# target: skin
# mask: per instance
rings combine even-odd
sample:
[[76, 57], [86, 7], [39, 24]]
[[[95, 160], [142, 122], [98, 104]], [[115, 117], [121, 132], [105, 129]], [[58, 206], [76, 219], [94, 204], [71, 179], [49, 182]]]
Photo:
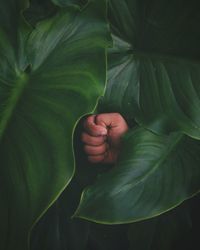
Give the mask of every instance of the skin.
[[102, 163], [111, 164], [117, 161], [121, 144], [121, 138], [129, 129], [127, 124], [123, 117], [118, 113], [102, 113], [104, 114], [92, 115], [87, 117], [84, 122], [84, 131], [82, 134], [82, 141], [84, 144], [84, 150], [88, 157], [89, 162], [94, 163]]

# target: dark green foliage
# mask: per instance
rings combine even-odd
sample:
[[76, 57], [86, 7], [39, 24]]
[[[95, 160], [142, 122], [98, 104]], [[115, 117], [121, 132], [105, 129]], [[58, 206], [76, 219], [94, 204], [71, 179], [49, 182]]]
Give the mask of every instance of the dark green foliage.
[[55, 201], [68, 184], [73, 176], [74, 172], [74, 157], [72, 143], [73, 134], [75, 126], [80, 117], [94, 109], [98, 98], [102, 93], [104, 88], [106, 71], [105, 49], [108, 43], [109, 33], [105, 22], [106, 14], [104, 1], [91, 3], [81, 12], [77, 9], [61, 9], [50, 18], [44, 20], [33, 28], [26, 23], [21, 15], [22, 6], [20, 1], [5, 0], [1, 2], [1, 6], [7, 14], [1, 16], [1, 23], [5, 24], [0, 28], [0, 67], [1, 71], [0, 80], [0, 156], [1, 160], [0, 177], [1, 188], [0, 199], [0, 230], [1, 234], [0, 249], [18, 249], [22, 250], [27, 248], [30, 230], [42, 215]]
[[130, 0], [125, 1], [121, 0], [111, 0], [109, 6], [109, 16], [113, 35], [114, 45], [109, 54], [109, 60], [108, 83], [105, 95], [99, 108], [100, 112], [114, 111], [118, 111], [128, 118], [134, 118], [140, 124], [157, 133], [168, 133], [174, 131], [180, 131], [188, 135], [198, 139], [200, 138], [200, 94], [200, 90], [199, 86], [200, 78], [200, 50], [199, 46], [200, 36], [199, 28], [200, 22], [200, 14], [199, 1], [196, 0], [188, 1], [181, 0], [175, 1], [160, 0], [162, 1]]
[[[0, 0], [0, 205], [0, 250], [7, 250], [143, 250], [195, 250], [193, 243], [200, 244], [198, 234], [200, 222], [199, 210], [200, 162], [200, 34], [200, 9], [198, 0], [42, 0]], [[82, 149], [80, 138], [84, 116], [92, 112], [120, 112], [129, 123], [130, 131], [123, 139], [123, 145], [118, 163], [110, 166], [99, 164], [95, 166], [88, 163]], [[110, 36], [113, 40], [113, 47]]]

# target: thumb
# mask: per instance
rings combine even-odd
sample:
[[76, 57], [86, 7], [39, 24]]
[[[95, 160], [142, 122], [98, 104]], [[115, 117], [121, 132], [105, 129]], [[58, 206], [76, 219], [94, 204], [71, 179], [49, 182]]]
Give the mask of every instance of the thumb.
[[107, 114], [102, 114], [96, 115], [95, 119], [95, 123], [98, 125], [100, 125], [108, 130], [108, 139], [111, 145], [115, 147], [118, 147], [120, 143], [122, 135], [128, 130], [128, 126], [126, 122], [122, 116], [118, 113], [105, 113]]
[[89, 135], [97, 137], [98, 136], [103, 136], [107, 135], [107, 131], [108, 132], [106, 127], [104, 126], [99, 125], [101, 124], [96, 124], [96, 115], [92, 115], [88, 116], [84, 122], [84, 128], [85, 130]]

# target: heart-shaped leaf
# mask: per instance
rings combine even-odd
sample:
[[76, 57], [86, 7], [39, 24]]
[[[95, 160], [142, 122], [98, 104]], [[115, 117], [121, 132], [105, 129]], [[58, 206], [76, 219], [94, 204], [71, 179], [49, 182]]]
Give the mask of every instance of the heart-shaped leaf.
[[7, 0], [1, 2], [0, 29], [0, 130], [0, 156], [1, 160], [0, 175], [0, 184], [1, 188], [0, 197], [0, 233], [1, 237], [0, 249], [10, 250], [17, 249], [27, 249], [28, 234], [33, 225], [57, 198], [71, 180], [74, 172], [74, 155], [72, 145], [72, 139], [75, 126], [80, 117], [94, 109], [97, 99], [104, 89], [106, 65], [105, 50], [108, 43], [108, 31], [106, 21], [106, 1], [93, 1], [81, 12], [77, 9], [60, 9], [55, 16], [38, 24], [34, 30], [25, 24], [21, 15], [20, 1]]
[[181, 131], [194, 138], [200, 139], [200, 76], [200, 49], [199, 45], [200, 39], [200, 34], [199, 30], [200, 22], [200, 17], [199, 1], [195, 0], [189, 1], [179, 1], [155, 0], [151, 1], [143, 0], [129, 0], [125, 1], [121, 0], [110, 0], [110, 14], [109, 18], [112, 28], [115, 48], [110, 50], [109, 63], [108, 83], [105, 95], [99, 108], [99, 112], [109, 112], [116, 111], [121, 113], [129, 119], [135, 118], [137, 122], [158, 133], [168, 133], [172, 131]]
[[92, 186], [89, 187], [83, 192], [80, 203], [75, 215], [92, 221], [108, 224], [115, 224], [128, 223], [142, 220], [157, 216], [173, 208], [192, 196], [200, 190], [200, 154], [200, 142], [184, 135], [179, 133], [174, 133], [169, 136], [162, 136], [156, 135], [149, 131], [140, 128], [128, 133], [125, 138], [119, 160], [115, 167], [110, 171], [101, 175]]

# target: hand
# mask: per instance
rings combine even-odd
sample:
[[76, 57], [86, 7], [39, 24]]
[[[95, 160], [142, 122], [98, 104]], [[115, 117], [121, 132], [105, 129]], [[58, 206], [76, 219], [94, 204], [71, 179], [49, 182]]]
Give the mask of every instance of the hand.
[[92, 115], [86, 118], [84, 125], [84, 130], [85, 130], [82, 134], [82, 140], [84, 144], [84, 151], [88, 156], [88, 160], [92, 163], [115, 163], [117, 160], [120, 148], [121, 142], [121, 138], [128, 130], [128, 126], [126, 122], [122, 116], [118, 113], [106, 113], [104, 114]]

